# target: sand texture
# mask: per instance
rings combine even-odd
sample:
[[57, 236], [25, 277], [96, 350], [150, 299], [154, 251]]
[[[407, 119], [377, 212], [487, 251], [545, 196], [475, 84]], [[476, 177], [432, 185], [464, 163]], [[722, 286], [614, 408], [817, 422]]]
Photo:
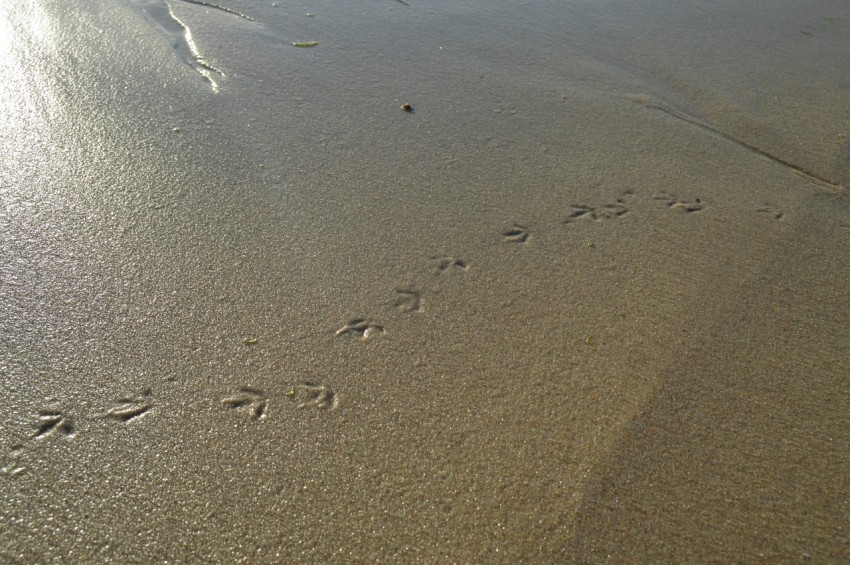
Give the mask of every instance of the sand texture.
[[850, 5], [843, 1], [711, 2], [362, 0], [346, 1], [35, 0], [0, 3], [0, 383], [0, 563], [94, 562], [523, 563], [848, 562], [850, 555]]

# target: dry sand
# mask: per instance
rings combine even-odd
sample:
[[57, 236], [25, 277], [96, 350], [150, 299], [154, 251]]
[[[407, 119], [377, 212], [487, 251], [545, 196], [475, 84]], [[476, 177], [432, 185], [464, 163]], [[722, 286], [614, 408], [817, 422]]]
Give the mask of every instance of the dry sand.
[[397, 0], [291, 2], [143, 0], [108, 2], [38, 0], [0, 5], [0, 198], [0, 379], [0, 562], [387, 562], [404, 563], [843, 562], [850, 559], [850, 172], [850, 6], [842, 0], [745, 6], [740, 2], [480, 2]]

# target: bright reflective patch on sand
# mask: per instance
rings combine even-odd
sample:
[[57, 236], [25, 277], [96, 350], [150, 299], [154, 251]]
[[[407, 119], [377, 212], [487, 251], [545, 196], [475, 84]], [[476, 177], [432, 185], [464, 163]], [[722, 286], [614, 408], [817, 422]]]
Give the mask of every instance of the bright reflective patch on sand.
[[179, 19], [169, 4], [163, 0], [131, 0], [172, 44], [177, 55], [183, 62], [197, 72], [210, 86], [216, 93], [220, 88], [215, 79], [216, 74], [224, 76], [222, 72], [208, 64], [204, 59], [194, 40], [189, 26]]
[[[38, 75], [38, 70], [28, 61], [36, 56], [48, 54], [53, 48], [52, 36], [48, 20], [38, 3], [11, 3], [0, 5], [0, 73], [3, 77], [0, 87], [0, 115], [3, 137], [22, 133], [27, 122], [41, 115], [47, 105], [45, 98], [48, 94]], [[3, 146], [5, 151], [16, 147]]]
[[4, 196], [8, 198], [7, 191], [20, 182], [22, 176], [30, 174], [40, 160], [39, 149], [50, 146], [50, 124], [62, 111], [56, 97], [51, 78], [45, 71], [46, 62], [54, 58], [57, 51], [57, 41], [48, 16], [37, 2], [0, 4], [0, 111], [0, 135], [4, 156], [3, 163], [0, 167], [0, 177], [4, 181], [0, 186]]

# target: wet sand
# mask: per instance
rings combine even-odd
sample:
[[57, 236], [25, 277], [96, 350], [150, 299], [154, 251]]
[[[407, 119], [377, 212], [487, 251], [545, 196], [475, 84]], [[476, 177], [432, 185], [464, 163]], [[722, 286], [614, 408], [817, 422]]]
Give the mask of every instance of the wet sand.
[[299, 562], [840, 562], [848, 559], [850, 280], [849, 9], [841, 2], [775, 3], [768, 12], [736, 3], [497, 3], [417, 2], [200, 3], [132, 0], [97, 5], [41, 0], [1, 9], [0, 126], [1, 259], [0, 409], [0, 556], [4, 562], [194, 561]]

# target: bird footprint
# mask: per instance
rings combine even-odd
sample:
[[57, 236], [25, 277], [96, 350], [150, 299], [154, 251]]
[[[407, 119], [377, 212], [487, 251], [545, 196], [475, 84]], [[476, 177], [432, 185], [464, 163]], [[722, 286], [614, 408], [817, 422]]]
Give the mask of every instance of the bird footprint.
[[358, 318], [350, 321], [338, 330], [335, 335], [339, 336], [351, 333], [357, 335], [364, 340], [384, 333], [384, 329], [383, 325], [364, 319]]
[[248, 412], [254, 420], [262, 419], [266, 416], [269, 400], [267, 396], [260, 390], [248, 387], [242, 387], [236, 395], [226, 398], [222, 400], [223, 404], [230, 409], [240, 409]]
[[530, 235], [527, 227], [517, 224], [513, 224], [515, 225], [511, 228], [502, 232], [503, 240], [504, 242], [521, 243], [526, 243]]

